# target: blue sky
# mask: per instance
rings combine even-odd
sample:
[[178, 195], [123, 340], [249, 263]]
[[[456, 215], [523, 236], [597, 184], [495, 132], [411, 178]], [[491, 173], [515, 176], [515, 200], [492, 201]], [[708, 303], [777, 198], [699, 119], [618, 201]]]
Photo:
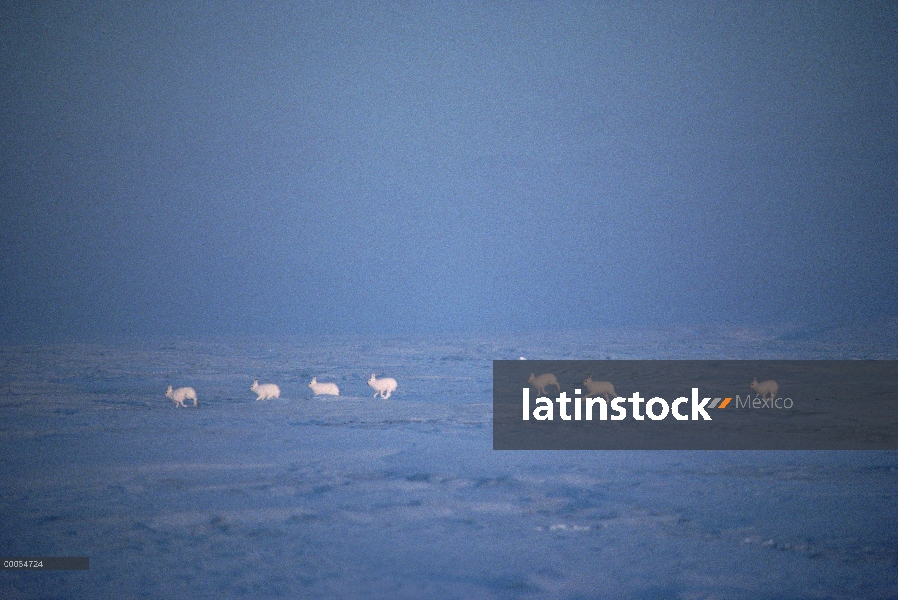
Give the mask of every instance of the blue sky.
[[529, 330], [633, 325], [855, 321], [898, 314], [898, 7], [893, 3], [327, 3], [99, 4], [4, 3], [0, 25], [0, 136], [0, 338], [53, 338], [112, 334], [347, 333]]

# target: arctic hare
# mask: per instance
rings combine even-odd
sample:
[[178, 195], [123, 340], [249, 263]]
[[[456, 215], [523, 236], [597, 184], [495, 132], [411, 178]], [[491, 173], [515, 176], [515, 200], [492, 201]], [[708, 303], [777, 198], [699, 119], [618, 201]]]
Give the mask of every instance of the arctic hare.
[[368, 381], [368, 385], [372, 387], [375, 391], [375, 398], [379, 393], [381, 398], [386, 399], [390, 397], [391, 393], [395, 391], [397, 387], [397, 383], [395, 379], [391, 378], [385, 378], [377, 379], [374, 373], [372, 373], [371, 377]]
[[607, 381], [594, 381], [590, 374], [584, 382], [584, 384], [588, 391], [587, 397], [596, 397], [600, 396], [604, 397], [606, 401], [610, 401], [612, 397], [616, 397], [617, 395], [612, 384]]
[[765, 399], [769, 393], [770, 399], [775, 398], [778, 391], [778, 385], [776, 381], [772, 380], [766, 380], [759, 383], [755, 377], [749, 387]]
[[272, 398], [279, 398], [280, 392], [279, 387], [274, 384], [259, 384], [257, 379], [256, 379], [250, 389], [250, 390], [258, 394], [257, 400], [262, 400]]
[[554, 374], [549, 373], [536, 377], [534, 373], [532, 373], [527, 382], [532, 385], [538, 390], [540, 394], [545, 394], [545, 388], [548, 386], [555, 386], [560, 393], [560, 387]]
[[317, 382], [317, 377], [313, 377], [308, 387], [310, 387], [315, 395], [330, 395], [339, 396], [339, 390], [337, 385], [333, 383], [321, 383]]
[[195, 407], [197, 404], [197, 396], [193, 387], [182, 387], [174, 390], [170, 384], [165, 395], [176, 403], [176, 407], [187, 407], [184, 403], [184, 399], [192, 399]]

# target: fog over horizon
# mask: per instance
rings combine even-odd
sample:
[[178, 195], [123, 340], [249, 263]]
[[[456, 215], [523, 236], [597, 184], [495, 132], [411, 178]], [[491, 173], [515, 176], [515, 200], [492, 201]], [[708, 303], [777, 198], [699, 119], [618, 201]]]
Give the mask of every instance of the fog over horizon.
[[63, 3], [5, 4], [0, 13], [0, 341], [126, 335], [283, 333], [300, 335], [469, 332], [671, 325], [804, 323], [812, 327], [896, 318], [898, 308], [898, 5], [891, 3], [466, 4], [219, 4], [153, 3], [147, 6], [103, 2], [74, 6]]

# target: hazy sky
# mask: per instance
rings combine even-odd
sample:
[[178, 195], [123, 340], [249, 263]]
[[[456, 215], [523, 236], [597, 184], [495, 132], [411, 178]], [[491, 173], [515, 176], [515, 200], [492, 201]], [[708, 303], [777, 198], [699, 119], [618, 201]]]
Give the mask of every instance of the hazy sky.
[[820, 322], [898, 315], [898, 6], [895, 2], [539, 3], [207, 3], [190, 6], [181, 2], [4, 3], [0, 17], [0, 253], [0, 338], [117, 334], [275, 332], [303, 334], [579, 328], [616, 324]]

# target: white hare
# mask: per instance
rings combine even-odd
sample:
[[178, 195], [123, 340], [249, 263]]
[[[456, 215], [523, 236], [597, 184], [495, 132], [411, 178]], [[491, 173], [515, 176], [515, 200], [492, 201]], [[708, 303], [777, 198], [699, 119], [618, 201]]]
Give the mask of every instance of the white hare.
[[310, 387], [315, 395], [330, 395], [339, 396], [339, 390], [337, 385], [333, 383], [321, 383], [317, 382], [317, 377], [313, 377], [308, 387]]
[[613, 386], [609, 381], [594, 381], [590, 374], [584, 382], [584, 384], [588, 391], [587, 397], [604, 397], [606, 401], [610, 401], [612, 398], [617, 396]]
[[769, 393], [770, 399], [775, 398], [778, 391], [778, 385], [776, 381], [772, 380], [766, 380], [759, 383], [755, 377], [749, 387], [765, 399]]
[[395, 379], [391, 378], [385, 378], [377, 379], [374, 373], [372, 373], [371, 377], [368, 381], [368, 385], [372, 387], [375, 391], [375, 398], [379, 393], [381, 398], [385, 399], [389, 398], [392, 392], [396, 391], [397, 383]]
[[262, 400], [272, 398], [279, 398], [280, 390], [278, 386], [274, 384], [259, 384], [257, 379], [256, 379], [250, 389], [258, 395], [257, 400]]
[[174, 390], [170, 384], [165, 395], [176, 403], [176, 407], [187, 407], [184, 403], [184, 399], [192, 399], [195, 407], [197, 404], [197, 396], [193, 387], [182, 387]]
[[538, 376], [537, 378], [532, 372], [527, 382], [533, 385], [538, 390], [540, 394], [545, 394], [545, 388], [549, 386], [555, 386], [560, 393], [560, 386], [554, 374], [549, 373]]

